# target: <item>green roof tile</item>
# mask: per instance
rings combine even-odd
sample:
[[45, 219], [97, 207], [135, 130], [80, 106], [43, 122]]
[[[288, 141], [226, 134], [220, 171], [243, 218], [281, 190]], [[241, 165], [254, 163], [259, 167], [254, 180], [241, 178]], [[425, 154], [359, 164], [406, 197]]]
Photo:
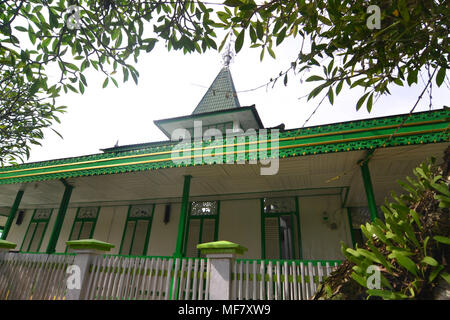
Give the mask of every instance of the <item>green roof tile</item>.
[[192, 114], [197, 114], [216, 111], [231, 109], [240, 107], [240, 105], [231, 75], [230, 71], [228, 67], [223, 67], [199, 103], [195, 109]]

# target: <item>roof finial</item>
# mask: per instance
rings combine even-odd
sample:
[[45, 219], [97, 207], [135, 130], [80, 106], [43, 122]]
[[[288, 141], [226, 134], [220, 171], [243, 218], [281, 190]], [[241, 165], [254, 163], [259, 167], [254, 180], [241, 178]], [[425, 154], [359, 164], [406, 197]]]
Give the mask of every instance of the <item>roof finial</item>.
[[224, 52], [222, 56], [223, 60], [223, 63], [225, 67], [228, 67], [232, 61], [234, 57], [234, 53], [231, 48], [231, 46], [232, 38], [231, 40], [232, 35], [231, 33], [230, 39], [228, 43], [226, 51]]

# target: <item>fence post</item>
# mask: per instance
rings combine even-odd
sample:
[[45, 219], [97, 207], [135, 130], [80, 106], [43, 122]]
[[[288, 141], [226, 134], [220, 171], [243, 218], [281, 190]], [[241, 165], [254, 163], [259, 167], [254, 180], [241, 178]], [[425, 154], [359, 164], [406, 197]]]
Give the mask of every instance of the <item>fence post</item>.
[[9, 250], [13, 249], [18, 245], [16, 244], [5, 240], [1, 240], [0, 238], [0, 260], [3, 260], [6, 255], [9, 251]]
[[231, 269], [237, 254], [242, 254], [248, 249], [240, 245], [227, 241], [217, 241], [197, 245], [197, 247], [208, 259], [210, 263], [210, 274], [206, 276], [209, 277], [209, 300], [230, 300], [232, 296], [231, 286], [232, 276]]
[[66, 272], [70, 274], [67, 280], [67, 291], [66, 300], [82, 300], [86, 299], [86, 292], [89, 281], [89, 269], [96, 256], [110, 250], [115, 245], [93, 239], [86, 239], [84, 240], [79, 240], [67, 241], [66, 243], [69, 249], [76, 253], [76, 255], [72, 266], [69, 266]]

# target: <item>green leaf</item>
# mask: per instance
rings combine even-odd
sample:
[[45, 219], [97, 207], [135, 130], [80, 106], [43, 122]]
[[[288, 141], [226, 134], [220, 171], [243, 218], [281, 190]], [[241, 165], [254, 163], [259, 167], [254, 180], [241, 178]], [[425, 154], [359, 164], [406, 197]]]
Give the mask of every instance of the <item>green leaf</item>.
[[408, 257], [401, 252], [397, 251], [392, 251], [394, 252], [389, 255], [389, 258], [395, 258], [398, 264], [408, 270], [408, 271], [416, 276], [418, 276], [418, 272], [416, 264]]
[[440, 276], [448, 283], [450, 284], [450, 274], [446, 272], [442, 272]]
[[246, 29], [242, 29], [238, 36], [237, 36], [235, 44], [235, 52], [238, 53], [242, 48], [244, 42], [245, 30]]
[[331, 105], [333, 105], [334, 101], [334, 94], [332, 88], [333, 87], [330, 87], [328, 93], [328, 98]]
[[441, 236], [434, 236], [433, 239], [441, 243], [448, 245], [450, 245], [450, 239], [449, 237]]
[[27, 32], [28, 30], [24, 27], [20, 26], [16, 26], [15, 29], [17, 29], [19, 31], [23, 32]]
[[106, 78], [103, 83], [102, 87], [105, 88], [106, 88], [107, 84], [108, 86], [109, 78]]
[[368, 294], [372, 296], [378, 296], [386, 300], [389, 300], [404, 299], [409, 297], [403, 294], [387, 290], [375, 289], [370, 289], [366, 291], [367, 293]]
[[367, 101], [367, 104], [366, 104], [368, 112], [370, 113], [372, 109], [373, 101], [373, 93], [371, 93]]
[[351, 275], [352, 279], [354, 279], [357, 283], [366, 288], [367, 288], [367, 282], [365, 278], [359, 275], [354, 272]]
[[84, 85], [80, 80], [79, 83], [79, 89], [82, 94], [84, 94], [85, 89]]
[[437, 268], [433, 269], [429, 276], [428, 280], [430, 283], [434, 281], [434, 280], [444, 268], [445, 267], [441, 265], [440, 264]]
[[444, 183], [435, 183], [431, 182], [430, 184], [432, 188], [433, 188], [437, 191], [447, 196], [448, 197], [450, 197], [450, 191], [448, 189], [447, 185]]
[[369, 92], [365, 94], [358, 100], [356, 107], [357, 112], [359, 110], [366, 99], [370, 92]]
[[338, 84], [336, 88], [336, 96], [339, 94], [343, 86], [344, 80], [341, 80]]
[[226, 0], [223, 4], [230, 7], [238, 7], [244, 5], [244, 2], [243, 2], [239, 0]]
[[323, 80], [325, 79], [321, 77], [316, 75], [314, 75], [310, 76], [310, 77], [306, 79], [306, 82], [319, 81]]
[[436, 78], [436, 83], [438, 86], [439, 87], [441, 86], [445, 78], [446, 73], [446, 69], [445, 67], [441, 67], [438, 72]]
[[421, 262], [435, 267], [439, 265], [439, 263], [433, 258], [429, 256], [427, 256], [423, 258]]

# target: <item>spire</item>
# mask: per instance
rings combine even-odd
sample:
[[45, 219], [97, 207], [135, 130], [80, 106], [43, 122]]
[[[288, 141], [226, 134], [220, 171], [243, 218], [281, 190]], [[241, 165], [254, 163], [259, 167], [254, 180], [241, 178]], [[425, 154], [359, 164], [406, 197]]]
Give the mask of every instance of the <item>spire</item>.
[[227, 49], [222, 56], [223, 60], [223, 63], [225, 67], [229, 67], [229, 66], [232, 61], [234, 57], [234, 54], [231, 48], [231, 39], [228, 44]]
[[192, 114], [197, 114], [216, 111], [226, 110], [230, 109], [239, 108], [240, 106], [236, 91], [227, 62], [229, 63], [230, 60], [224, 58], [224, 66], [219, 73], [195, 109]]

